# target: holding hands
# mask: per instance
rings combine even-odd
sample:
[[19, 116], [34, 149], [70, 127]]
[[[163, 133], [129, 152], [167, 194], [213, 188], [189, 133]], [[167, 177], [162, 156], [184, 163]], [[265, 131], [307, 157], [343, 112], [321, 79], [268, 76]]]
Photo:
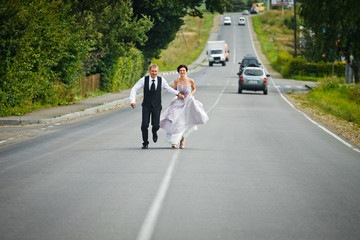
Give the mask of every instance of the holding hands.
[[184, 99], [184, 95], [183, 94], [179, 92], [177, 96], [179, 96], [177, 97], [183, 100]]

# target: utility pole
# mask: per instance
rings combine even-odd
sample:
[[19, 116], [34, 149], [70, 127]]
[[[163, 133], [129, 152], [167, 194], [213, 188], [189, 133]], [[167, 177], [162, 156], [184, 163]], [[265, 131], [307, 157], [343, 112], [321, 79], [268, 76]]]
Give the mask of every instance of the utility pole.
[[296, 32], [297, 28], [296, 13], [296, 0], [294, 0], [294, 58], [298, 57], [297, 56], [297, 41]]

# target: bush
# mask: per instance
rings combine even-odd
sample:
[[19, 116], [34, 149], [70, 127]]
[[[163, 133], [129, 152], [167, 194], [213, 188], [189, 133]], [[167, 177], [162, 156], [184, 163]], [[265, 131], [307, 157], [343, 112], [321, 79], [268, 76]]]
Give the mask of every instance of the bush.
[[118, 58], [115, 64], [111, 67], [107, 73], [109, 78], [109, 81], [105, 87], [109, 91], [114, 92], [126, 89], [133, 86], [136, 82], [136, 81], [140, 79], [143, 73], [144, 69], [144, 59], [143, 55], [140, 50], [135, 48], [131, 48], [125, 52], [124, 56]]
[[[73, 94], [73, 88], [77, 87], [77, 79], [81, 75], [82, 61], [86, 56], [89, 46], [86, 41], [82, 42], [81, 34], [79, 32], [80, 27], [74, 26], [72, 23], [73, 18], [66, 15], [70, 9], [70, 5], [59, 1], [47, 1], [46, 0], [33, 2], [25, 1], [7, 1], [0, 10], [0, 58], [0, 74], [1, 78], [0, 85], [1, 92], [0, 97], [0, 102], [1, 106], [0, 113], [1, 116], [23, 114], [35, 108], [37, 104], [52, 105], [64, 104], [65, 100], [72, 100]], [[61, 88], [60, 92], [55, 91], [60, 89]]]
[[272, 65], [275, 69], [277, 71], [281, 73], [284, 73], [282, 72], [287, 71], [286, 68], [287, 65], [289, 61], [293, 59], [293, 58], [289, 52], [285, 51], [282, 51], [278, 53], [276, 60]]
[[[285, 57], [287, 60], [287, 64], [281, 68], [281, 73], [283, 77], [300, 76], [322, 77], [327, 76], [331, 76], [332, 72], [333, 64], [331, 63], [317, 62], [319, 63], [308, 62], [302, 57], [298, 57], [294, 59], [288, 59]], [[341, 63], [334, 63], [334, 75], [339, 77], [343, 77], [345, 72], [345, 64]], [[278, 56], [279, 62], [281, 61], [285, 62], [284, 57]]]

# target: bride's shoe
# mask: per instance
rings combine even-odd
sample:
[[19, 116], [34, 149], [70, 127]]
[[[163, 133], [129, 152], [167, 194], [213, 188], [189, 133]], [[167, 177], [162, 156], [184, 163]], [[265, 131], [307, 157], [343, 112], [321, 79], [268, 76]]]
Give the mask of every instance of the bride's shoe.
[[184, 149], [185, 143], [184, 142], [184, 138], [182, 138], [180, 142], [180, 149]]

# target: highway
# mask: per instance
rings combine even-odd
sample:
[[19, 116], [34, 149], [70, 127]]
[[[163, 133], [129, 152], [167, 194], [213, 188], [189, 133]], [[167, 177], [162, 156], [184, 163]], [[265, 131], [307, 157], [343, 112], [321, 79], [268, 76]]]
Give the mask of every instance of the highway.
[[[0, 150], [0, 230], [1, 240], [87, 240], [92, 239], [113, 240], [232, 240], [281, 240], [298, 239], [317, 240], [360, 239], [360, 154], [357, 149], [311, 120], [290, 105], [282, 95], [288, 91], [303, 89], [304, 83], [271, 78], [268, 95], [259, 92], [245, 91], [241, 94], [237, 94], [239, 61], [245, 54], [256, 54], [247, 22], [245, 26], [237, 26], [237, 20], [240, 14], [226, 14], [232, 18], [233, 25], [220, 27], [219, 38], [228, 41], [230, 52], [230, 59], [226, 66], [215, 65], [188, 75], [195, 80], [197, 91], [194, 97], [203, 103], [210, 119], [186, 140], [185, 149], [172, 149], [169, 143], [165, 142], [165, 132], [160, 130], [157, 144], [151, 141], [147, 150], [141, 149], [141, 112], [140, 101], [134, 111], [129, 105], [60, 128], [53, 133]], [[163, 111], [174, 97], [163, 92]], [[166, 77], [169, 83], [175, 79], [175, 75]]]

